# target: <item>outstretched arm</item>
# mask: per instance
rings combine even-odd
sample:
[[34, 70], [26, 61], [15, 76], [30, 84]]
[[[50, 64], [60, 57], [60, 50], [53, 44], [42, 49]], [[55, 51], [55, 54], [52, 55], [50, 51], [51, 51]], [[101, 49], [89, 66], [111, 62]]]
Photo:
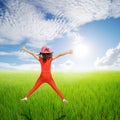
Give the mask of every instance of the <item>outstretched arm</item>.
[[52, 58], [55, 59], [68, 54], [72, 54], [73, 53], [72, 50], [71, 50], [64, 52], [57, 55]]
[[21, 49], [28, 53], [38, 60], [39, 60], [39, 56], [35, 54], [35, 53], [29, 50], [24, 46], [22, 46]]

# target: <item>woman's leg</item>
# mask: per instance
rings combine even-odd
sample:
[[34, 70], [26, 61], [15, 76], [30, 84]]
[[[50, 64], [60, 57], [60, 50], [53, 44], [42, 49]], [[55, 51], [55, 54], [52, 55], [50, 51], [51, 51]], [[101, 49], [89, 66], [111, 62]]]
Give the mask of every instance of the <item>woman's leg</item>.
[[43, 82], [42, 78], [38, 78], [37, 82], [35, 84], [31, 90], [27, 93], [25, 97], [28, 98], [32, 93], [36, 91], [36, 90]]
[[63, 95], [57, 87], [54, 81], [53, 80], [49, 80], [51, 81], [47, 82], [56, 92], [58, 94], [63, 101], [64, 97]]

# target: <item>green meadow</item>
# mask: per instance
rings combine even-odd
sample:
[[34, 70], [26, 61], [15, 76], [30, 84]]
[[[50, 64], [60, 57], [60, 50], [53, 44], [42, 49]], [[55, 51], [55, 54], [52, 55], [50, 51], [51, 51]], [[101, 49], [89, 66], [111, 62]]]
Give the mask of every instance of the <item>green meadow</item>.
[[62, 103], [61, 99], [59, 97], [48, 84], [44, 84], [34, 93], [32, 95], [28, 100], [27, 102], [21, 102], [20, 99], [24, 97], [27, 92], [32, 88], [35, 82], [39, 75], [39, 71], [0, 71], [0, 120], [120, 120], [120, 71], [104, 71], [82, 72], [53, 72], [53, 77], [58, 87], [64, 95], [66, 99], [68, 99], [69, 103], [67, 104]]

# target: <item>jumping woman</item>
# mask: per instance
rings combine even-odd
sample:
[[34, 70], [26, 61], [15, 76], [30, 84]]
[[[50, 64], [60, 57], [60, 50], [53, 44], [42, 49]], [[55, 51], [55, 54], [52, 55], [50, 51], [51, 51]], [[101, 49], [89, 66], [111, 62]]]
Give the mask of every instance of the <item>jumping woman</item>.
[[67, 51], [59, 54], [53, 57], [52, 54], [54, 52], [51, 52], [50, 48], [49, 48], [45, 46], [42, 47], [40, 53], [38, 55], [33, 52], [29, 50], [24, 46], [22, 46], [21, 49], [28, 53], [38, 60], [40, 62], [41, 66], [41, 73], [32, 89], [29, 91], [23, 99], [20, 100], [23, 101], [27, 101], [27, 100], [33, 92], [35, 92], [38, 87], [44, 83], [48, 83], [60, 97], [64, 103], [68, 103], [68, 102], [64, 97], [63, 95], [57, 87], [52, 77], [51, 72], [51, 62], [57, 58], [58, 58], [67, 54], [72, 54], [72, 50]]

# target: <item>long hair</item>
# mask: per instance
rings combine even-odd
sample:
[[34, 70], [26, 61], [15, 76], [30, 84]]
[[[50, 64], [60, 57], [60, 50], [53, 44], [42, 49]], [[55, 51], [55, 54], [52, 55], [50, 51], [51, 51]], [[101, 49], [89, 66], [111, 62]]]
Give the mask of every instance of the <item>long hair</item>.
[[40, 53], [39, 56], [40, 57], [43, 59], [43, 62], [46, 62], [48, 58], [49, 59], [51, 56], [52, 58], [52, 53]]

